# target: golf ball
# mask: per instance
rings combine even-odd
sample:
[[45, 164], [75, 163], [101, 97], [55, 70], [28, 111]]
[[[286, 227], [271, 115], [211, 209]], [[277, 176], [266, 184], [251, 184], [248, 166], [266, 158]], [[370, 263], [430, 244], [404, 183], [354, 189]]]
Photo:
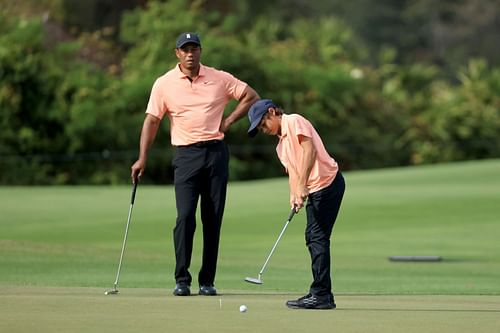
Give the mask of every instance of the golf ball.
[[247, 306], [245, 305], [241, 305], [239, 309], [239, 311], [243, 313], [247, 311]]

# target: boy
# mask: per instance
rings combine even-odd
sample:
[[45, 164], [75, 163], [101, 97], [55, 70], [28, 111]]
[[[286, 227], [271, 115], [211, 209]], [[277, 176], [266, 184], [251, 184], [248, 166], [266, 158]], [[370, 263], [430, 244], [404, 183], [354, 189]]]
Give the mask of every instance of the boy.
[[343, 196], [345, 188], [344, 180], [336, 162], [327, 152], [320, 137], [309, 121], [297, 114], [287, 115], [269, 99], [263, 99], [254, 103], [251, 107], [248, 114], [250, 124], [248, 135], [252, 138], [260, 131], [268, 135], [276, 135], [279, 139], [276, 150], [279, 158], [289, 176], [290, 198], [290, 205], [295, 208], [297, 212], [305, 205], [306, 209], [307, 223], [305, 234], [306, 245], [310, 253], [313, 281], [308, 294], [296, 300], [287, 301], [286, 305], [290, 308], [299, 309], [335, 309], [336, 307], [332, 290], [330, 272], [330, 238]]

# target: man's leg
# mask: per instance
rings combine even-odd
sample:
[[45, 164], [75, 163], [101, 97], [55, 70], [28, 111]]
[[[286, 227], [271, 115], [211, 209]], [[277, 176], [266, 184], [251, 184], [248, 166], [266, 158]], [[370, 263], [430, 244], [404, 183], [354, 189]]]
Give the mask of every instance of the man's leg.
[[201, 194], [201, 217], [203, 225], [203, 256], [202, 265], [198, 277], [200, 286], [213, 286], [215, 279], [221, 228], [225, 204], [228, 178], [228, 169], [229, 155], [226, 144], [222, 142], [207, 149], [207, 166], [203, 188]]
[[174, 245], [176, 258], [175, 277], [177, 284], [184, 284], [191, 285], [192, 279], [189, 270], [192, 254], [194, 233], [196, 228], [196, 211], [200, 189], [200, 167], [203, 162], [203, 155], [197, 150], [190, 147], [178, 148], [173, 163], [175, 172], [174, 176], [177, 216], [176, 225], [173, 232], [174, 236]]

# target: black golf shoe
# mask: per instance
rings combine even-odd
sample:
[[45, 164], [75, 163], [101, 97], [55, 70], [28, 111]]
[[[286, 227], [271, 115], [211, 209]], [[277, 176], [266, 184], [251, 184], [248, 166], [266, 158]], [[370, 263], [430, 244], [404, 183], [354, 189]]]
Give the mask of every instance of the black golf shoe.
[[175, 288], [173, 292], [174, 295], [177, 296], [189, 296], [190, 294], [190, 289], [188, 285], [183, 283], [178, 283]]
[[286, 302], [287, 307], [294, 309], [335, 309], [336, 305], [333, 300], [333, 295], [317, 296], [310, 294], [306, 295], [296, 300], [290, 300]]
[[217, 294], [216, 288], [213, 286], [207, 286], [201, 285], [199, 291], [199, 295], [208, 296], [216, 296]]

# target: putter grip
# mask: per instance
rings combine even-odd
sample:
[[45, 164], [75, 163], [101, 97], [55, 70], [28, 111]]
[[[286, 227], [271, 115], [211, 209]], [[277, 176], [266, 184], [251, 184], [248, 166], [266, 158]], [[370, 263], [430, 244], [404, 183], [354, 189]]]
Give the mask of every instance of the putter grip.
[[138, 179], [136, 179], [136, 180], [133, 184], [133, 186], [131, 198], [131, 204], [133, 205], [135, 201], [135, 197], [138, 183]]
[[295, 214], [296, 213], [295, 209], [295, 205], [291, 210], [291, 211], [288, 217], [288, 221], [292, 221], [291, 220]]

